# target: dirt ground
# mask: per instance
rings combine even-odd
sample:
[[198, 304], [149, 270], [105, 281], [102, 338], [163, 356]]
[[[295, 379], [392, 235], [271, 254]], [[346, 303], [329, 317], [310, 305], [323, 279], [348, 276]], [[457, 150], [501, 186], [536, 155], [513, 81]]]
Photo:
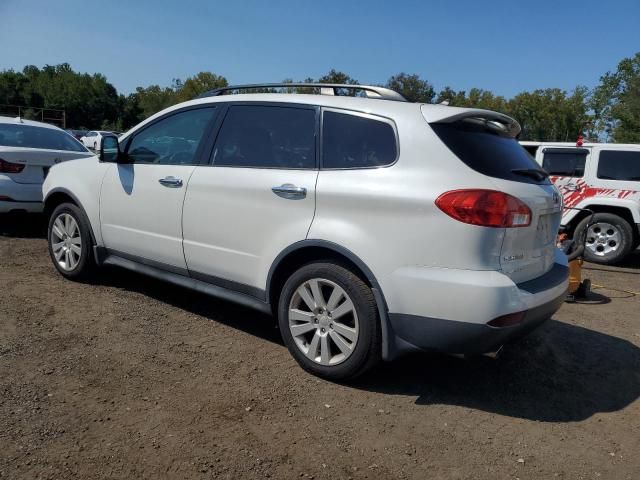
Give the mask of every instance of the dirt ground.
[[339, 385], [320, 380], [300, 370], [284, 347], [271, 319], [256, 312], [124, 271], [104, 270], [93, 285], [68, 282], [54, 271], [47, 254], [39, 219], [2, 221], [0, 243], [0, 479], [256, 478], [543, 479], [639, 479], [640, 471], [640, 297], [627, 292], [640, 292], [640, 250], [620, 268], [590, 265], [585, 272], [599, 287], [587, 303], [565, 304], [550, 322], [519, 343], [506, 347], [501, 358], [462, 359], [433, 355], [415, 355], [380, 367], [353, 385]]

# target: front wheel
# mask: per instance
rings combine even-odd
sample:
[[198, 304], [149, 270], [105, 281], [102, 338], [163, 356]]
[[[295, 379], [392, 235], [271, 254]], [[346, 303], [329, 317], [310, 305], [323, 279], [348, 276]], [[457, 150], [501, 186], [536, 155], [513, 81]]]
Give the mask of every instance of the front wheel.
[[53, 212], [48, 222], [48, 247], [51, 258], [56, 269], [64, 276], [71, 279], [77, 279], [86, 278], [92, 271], [95, 265], [91, 250], [92, 242], [88, 223], [82, 212], [76, 205], [69, 203], [60, 204]]
[[319, 262], [305, 265], [295, 272], [286, 282], [281, 293], [278, 311], [279, 326], [285, 343], [293, 356], [304, 369], [316, 375], [332, 380], [345, 380], [360, 375], [377, 363], [381, 354], [381, 332], [375, 300], [372, 291], [355, 273], [341, 265], [327, 262]]
[[603, 264], [613, 264], [622, 260], [633, 248], [634, 238], [632, 227], [625, 219], [617, 215], [609, 213], [596, 213], [593, 217], [592, 222], [590, 216], [582, 220], [575, 229], [574, 238], [579, 239], [585, 238], [585, 250], [584, 255], [585, 259], [591, 262]]

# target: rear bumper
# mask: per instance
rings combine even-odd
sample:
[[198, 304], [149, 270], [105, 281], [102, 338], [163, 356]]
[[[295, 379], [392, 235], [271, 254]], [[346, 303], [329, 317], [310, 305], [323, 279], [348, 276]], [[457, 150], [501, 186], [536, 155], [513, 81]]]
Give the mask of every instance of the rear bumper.
[[33, 213], [41, 213], [43, 210], [43, 202], [32, 202], [10, 201], [0, 201], [0, 213], [22, 212]]
[[484, 324], [462, 322], [401, 314], [390, 314], [389, 318], [391, 329], [395, 338], [396, 354], [414, 351], [437, 351], [446, 353], [465, 354], [478, 354], [496, 351], [500, 346], [524, 336], [546, 321], [560, 308], [565, 298], [564, 294], [554, 300], [528, 310], [522, 322], [515, 326], [501, 328], [497, 328]]
[[0, 200], [0, 213], [6, 213], [14, 211], [23, 211], [36, 213], [43, 211], [42, 192], [42, 184], [23, 184], [15, 182], [10, 178], [0, 174], [0, 197], [7, 197], [12, 200]]
[[[568, 268], [565, 261], [555, 264], [550, 271], [538, 278], [521, 284], [501, 280], [492, 284], [488, 281], [495, 278], [495, 272], [486, 276], [487, 282], [479, 288], [475, 281], [452, 285], [450, 277], [446, 279], [446, 286], [451, 290], [447, 296], [443, 294], [443, 288], [436, 289], [439, 293], [432, 308], [425, 307], [425, 311], [449, 312], [453, 315], [425, 315], [418, 312], [388, 314], [386, 360], [411, 351], [434, 351], [459, 354], [477, 354], [495, 351], [502, 345], [527, 334], [551, 317], [560, 307], [565, 299], [568, 286]], [[486, 324], [494, 318], [516, 312], [525, 312], [521, 322], [513, 326], [498, 328]], [[428, 290], [421, 290], [423, 297], [430, 297]]]

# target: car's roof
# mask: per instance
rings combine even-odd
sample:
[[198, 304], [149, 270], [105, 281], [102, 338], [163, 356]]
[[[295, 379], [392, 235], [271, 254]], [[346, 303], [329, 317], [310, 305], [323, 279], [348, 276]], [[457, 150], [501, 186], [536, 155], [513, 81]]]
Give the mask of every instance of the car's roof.
[[0, 116], [0, 123], [22, 125], [35, 126], [37, 127], [54, 129], [64, 131], [56, 126], [49, 124], [41, 122], [31, 120], [23, 119], [19, 117], [12, 117]]
[[248, 93], [240, 94], [224, 95], [198, 98], [175, 105], [159, 112], [148, 118], [134, 128], [136, 129], [140, 126], [153, 120], [158, 117], [174, 110], [190, 106], [232, 102], [256, 102], [311, 105], [340, 109], [346, 109], [393, 118], [408, 114], [420, 114], [421, 109], [427, 121], [432, 122], [473, 112], [481, 115], [485, 110], [455, 107], [439, 104], [428, 104], [407, 102], [363, 97], [286, 93]]

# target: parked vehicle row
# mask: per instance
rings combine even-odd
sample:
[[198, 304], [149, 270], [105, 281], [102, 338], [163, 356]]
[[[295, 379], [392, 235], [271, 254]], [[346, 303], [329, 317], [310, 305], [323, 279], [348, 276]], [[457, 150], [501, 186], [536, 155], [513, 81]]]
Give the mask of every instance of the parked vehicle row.
[[559, 308], [567, 289], [566, 257], [554, 246], [563, 208], [558, 190], [515, 139], [521, 127], [512, 118], [495, 112], [406, 102], [398, 93], [380, 87], [315, 85], [322, 94], [345, 88], [361, 90], [368, 98], [327, 95], [248, 94], [220, 95], [238, 87], [221, 89], [157, 113], [120, 137], [104, 136], [99, 157], [64, 163], [53, 169], [44, 181], [45, 209], [49, 217], [48, 242], [53, 264], [63, 276], [75, 279], [95, 274], [97, 265], [119, 266], [275, 314], [286, 346], [304, 369], [331, 379], [348, 379], [371, 368], [380, 357], [387, 360], [417, 349], [469, 354], [491, 351], [539, 326]]
[[26, 212], [39, 212], [43, 210], [42, 184], [51, 167], [58, 163], [74, 159], [85, 159], [94, 155], [69, 134], [57, 127], [44, 123], [16, 118], [0, 117], [0, 213], [19, 211]]
[[[552, 179], [563, 195], [565, 210], [562, 221], [570, 234], [577, 238], [586, 237], [585, 255], [588, 260], [596, 263], [611, 264], [619, 262], [640, 245], [640, 145], [624, 144], [584, 143], [580, 141], [576, 144], [544, 142], [521, 142]], [[596, 213], [591, 223], [591, 214], [587, 210]]]

